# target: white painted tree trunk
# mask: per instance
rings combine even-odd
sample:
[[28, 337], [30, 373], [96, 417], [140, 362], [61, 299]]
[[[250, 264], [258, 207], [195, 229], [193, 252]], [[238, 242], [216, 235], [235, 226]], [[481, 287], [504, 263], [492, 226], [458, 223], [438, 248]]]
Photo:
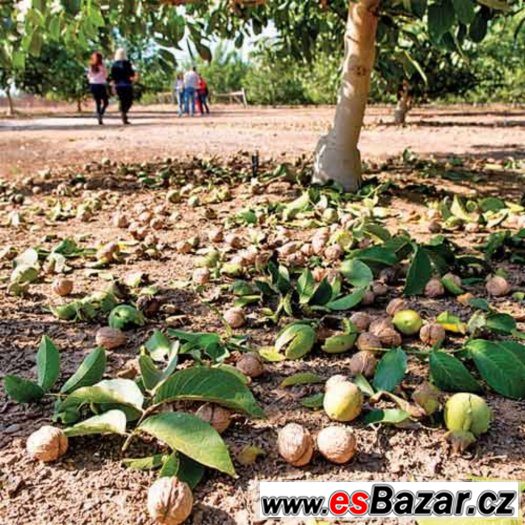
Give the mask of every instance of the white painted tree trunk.
[[342, 185], [346, 191], [356, 191], [361, 183], [361, 158], [358, 146], [370, 85], [370, 79], [375, 59], [375, 44], [377, 25], [377, 11], [381, 0], [359, 0], [350, 2], [348, 19], [345, 36], [345, 53], [343, 65], [342, 80], [333, 127], [326, 136], [321, 137], [316, 148], [313, 181], [321, 183], [332, 180]]

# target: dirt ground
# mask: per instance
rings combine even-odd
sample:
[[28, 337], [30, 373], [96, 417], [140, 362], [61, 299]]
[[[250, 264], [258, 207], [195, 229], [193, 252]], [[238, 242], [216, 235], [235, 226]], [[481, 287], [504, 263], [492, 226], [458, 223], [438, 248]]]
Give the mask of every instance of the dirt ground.
[[[0, 119], [0, 176], [21, 173], [28, 174], [32, 170], [99, 160], [107, 157], [115, 160], [144, 162], [158, 156], [184, 157], [190, 155], [222, 155], [243, 149], [250, 152], [259, 150], [264, 158], [291, 158], [300, 154], [310, 155], [315, 147], [319, 135], [327, 130], [333, 120], [333, 108], [247, 108], [221, 106], [214, 108], [211, 116], [179, 119], [173, 106], [151, 106], [134, 108], [131, 114], [132, 126], [124, 128], [111, 105], [104, 127], [98, 126], [92, 114], [62, 114], [59, 108], [48, 116], [33, 114], [31, 118]], [[414, 108], [408, 117], [408, 126], [401, 128], [391, 125], [392, 107], [373, 107], [368, 109], [360, 147], [364, 158], [384, 158], [400, 154], [406, 147], [418, 154], [445, 157], [451, 155], [469, 155], [480, 158], [487, 157], [502, 158], [508, 156], [525, 157], [525, 110], [501, 106], [485, 106], [477, 108], [454, 106]]]
[[[0, 121], [0, 177], [11, 183], [45, 168], [51, 168], [51, 177], [34, 196], [29, 187], [19, 186], [27, 195], [23, 207], [2, 199], [0, 234], [1, 247], [13, 246], [18, 252], [36, 245], [49, 248], [65, 237], [75, 237], [90, 246], [116, 240], [131, 240], [129, 233], [112, 225], [115, 208], [132, 213], [164, 204], [166, 189], [152, 190], [137, 185], [111, 167], [86, 169], [86, 163], [107, 158], [114, 162], [147, 162], [156, 158], [202, 156], [230, 157], [240, 150], [260, 152], [262, 161], [270, 164], [310, 154], [318, 136], [329, 125], [333, 108], [243, 109], [220, 108], [210, 117], [179, 120], [171, 107], [135, 108], [131, 127], [122, 127], [111, 113], [104, 128], [93, 123], [93, 117], [56, 114]], [[301, 422], [313, 431], [330, 423], [322, 411], [309, 411], [298, 403], [299, 398], [322, 390], [318, 385], [279, 389], [281, 380], [298, 371], [313, 371], [325, 377], [347, 372], [350, 358], [344, 355], [331, 359], [316, 355], [302, 361], [268, 364], [266, 374], [253, 382], [252, 391], [268, 415], [266, 420], [251, 420], [238, 415], [223, 437], [234, 454], [246, 444], [260, 446], [267, 454], [249, 467], [236, 463], [237, 480], [211, 471], [195, 491], [196, 505], [189, 524], [256, 524], [251, 508], [259, 480], [460, 480], [475, 476], [487, 478], [525, 479], [525, 403], [489, 394], [487, 399], [497, 416], [490, 432], [468, 453], [453, 458], [443, 440], [443, 427], [424, 424], [403, 428], [354, 426], [360, 452], [350, 464], [337, 467], [317, 456], [306, 470], [284, 464], [275, 450], [276, 431], [288, 421]], [[121, 464], [121, 438], [72, 438], [69, 453], [54, 465], [31, 462], [24, 450], [25, 439], [35, 429], [50, 422], [53, 400], [23, 405], [7, 400], [2, 387], [0, 394], [0, 523], [12, 525], [41, 524], [151, 524], [145, 511], [146, 493], [156, 474], [125, 469]], [[453, 181], [411, 168], [374, 169], [380, 180], [392, 179], [400, 188], [387, 196], [389, 228], [408, 228], [417, 236], [428, 236], [423, 225], [413, 217], [424, 214], [426, 197], [453, 194], [498, 195], [518, 202], [523, 192], [523, 169], [502, 169], [504, 158], [525, 159], [525, 110], [500, 107], [468, 108], [464, 107], [414, 109], [405, 128], [397, 128], [385, 123], [391, 118], [389, 108], [371, 108], [361, 142], [364, 160], [377, 160], [401, 154], [406, 147], [423, 156], [460, 157], [479, 178]], [[233, 200], [211, 206], [218, 218], [211, 219], [185, 202], [171, 206], [180, 214], [178, 220], [156, 233], [163, 247], [159, 260], [135, 255], [101, 273], [88, 272], [80, 261], [72, 262], [76, 298], [107, 285], [107, 272], [117, 277], [134, 270], [147, 271], [151, 281], [167, 290], [167, 304], [183, 317], [183, 329], [195, 331], [222, 331], [219, 318], [201, 303], [191, 287], [177, 289], [173, 283], [191, 277], [196, 256], [176, 252], [174, 244], [195, 234], [203, 238], [212, 223], [220, 224], [227, 216], [248, 205], [292, 200], [299, 193], [295, 184], [278, 182], [270, 184], [263, 195], [251, 196], [248, 183], [232, 187]], [[2, 285], [0, 303], [0, 378], [7, 374], [35, 377], [35, 354], [41, 335], [47, 333], [62, 351], [61, 385], [94, 345], [94, 335], [100, 324], [60, 322], [49, 313], [48, 306], [62, 301], [51, 293], [52, 275], [31, 286], [28, 297], [16, 298], [4, 293], [11, 269], [10, 261], [0, 261]], [[74, 218], [55, 222], [34, 210], [45, 209], [60, 187], [79, 169], [88, 179], [87, 193], [74, 192], [68, 200], [77, 206], [88, 196], [105, 192], [102, 209], [87, 222]], [[108, 377], [122, 369], [155, 328], [164, 328], [168, 312], [164, 310], [144, 327], [132, 332], [126, 346], [108, 353]], [[272, 344], [276, 327], [261, 326], [251, 314], [245, 332], [255, 346]], [[445, 305], [429, 299], [417, 305], [429, 318], [445, 306], [464, 315], [451, 298]], [[524, 308], [511, 299], [501, 299], [496, 306], [525, 321]], [[448, 234], [462, 245], [475, 245], [482, 237], [459, 231]], [[151, 454], [152, 448], [137, 441], [128, 452], [128, 458]], [[519, 290], [525, 287], [524, 271], [510, 266], [512, 284]], [[27, 215], [27, 222], [18, 228], [5, 221], [13, 210]], [[412, 363], [407, 381], [419, 383], [424, 373], [418, 364]], [[389, 298], [400, 294], [397, 287], [368, 311], [381, 312]], [[238, 158], [239, 171], [249, 169], [249, 154]], [[417, 194], [417, 184], [428, 186], [428, 195]], [[228, 296], [217, 302], [220, 309], [228, 307]], [[197, 171], [188, 163], [188, 180]]]

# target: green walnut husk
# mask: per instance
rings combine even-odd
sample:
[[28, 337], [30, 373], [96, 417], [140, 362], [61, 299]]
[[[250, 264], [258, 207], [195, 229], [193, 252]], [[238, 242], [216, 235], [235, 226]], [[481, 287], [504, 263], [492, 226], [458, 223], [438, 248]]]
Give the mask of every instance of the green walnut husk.
[[445, 406], [444, 417], [446, 426], [449, 431], [446, 438], [451, 442], [454, 450], [458, 452], [463, 452], [469, 446], [475, 442], [477, 437], [488, 431], [492, 420], [492, 411], [484, 399], [474, 394], [466, 393], [459, 393], [450, 397]]
[[309, 324], [294, 323], [286, 327], [279, 333], [275, 343], [275, 349], [279, 352], [284, 353], [285, 357], [289, 359], [299, 359], [303, 357], [311, 351], [316, 340], [316, 332]]
[[413, 335], [419, 332], [419, 331], [422, 326], [423, 322], [421, 318], [417, 312], [413, 310], [401, 310], [394, 315], [393, 322], [394, 325], [398, 331], [405, 335]]
[[359, 416], [363, 407], [363, 395], [357, 386], [353, 383], [349, 381], [343, 380], [332, 384], [328, 383], [326, 387], [326, 391], [323, 400], [323, 408], [330, 419], [341, 422], [347, 422], [351, 421]]
[[108, 319], [108, 324], [111, 328], [115, 328], [121, 330], [127, 330], [135, 327], [144, 325], [145, 323], [144, 317], [142, 313], [134, 307], [129, 305], [119, 305], [112, 310]]
[[357, 329], [353, 323], [345, 320], [345, 329], [344, 333], [337, 333], [325, 339], [324, 343], [321, 347], [321, 350], [327, 353], [334, 354], [338, 354], [343, 353], [351, 349], [354, 345], [358, 335]]

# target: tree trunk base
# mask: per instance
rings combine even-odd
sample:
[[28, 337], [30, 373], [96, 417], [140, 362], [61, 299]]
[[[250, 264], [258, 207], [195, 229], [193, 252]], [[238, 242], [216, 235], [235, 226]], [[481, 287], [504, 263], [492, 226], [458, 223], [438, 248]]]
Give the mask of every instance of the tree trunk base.
[[350, 149], [337, 142], [333, 130], [319, 140], [315, 153], [313, 182], [323, 184], [333, 181], [341, 185], [345, 191], [354, 192], [359, 188], [362, 180], [362, 176], [361, 157], [358, 148]]

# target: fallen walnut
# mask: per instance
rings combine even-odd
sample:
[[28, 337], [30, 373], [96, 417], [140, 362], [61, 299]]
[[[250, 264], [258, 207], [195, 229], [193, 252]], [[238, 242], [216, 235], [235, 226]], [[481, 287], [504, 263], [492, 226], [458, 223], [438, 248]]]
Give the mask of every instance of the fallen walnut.
[[231, 308], [224, 313], [224, 318], [227, 323], [233, 328], [240, 328], [245, 324], [246, 320], [244, 312], [241, 308]]
[[350, 317], [350, 321], [354, 324], [358, 332], [363, 332], [367, 331], [368, 327], [369, 327], [372, 320], [371, 316], [364, 312], [356, 312]]
[[354, 376], [361, 374], [366, 377], [373, 377], [377, 363], [377, 360], [374, 356], [372, 352], [368, 351], [360, 351], [353, 355], [350, 361], [349, 366], [351, 374]]
[[386, 312], [389, 316], [393, 316], [399, 311], [407, 309], [408, 305], [408, 304], [404, 299], [400, 298], [395, 298], [397, 299], [392, 299], [389, 303], [386, 308]]
[[363, 351], [368, 351], [372, 352], [382, 348], [381, 343], [378, 337], [373, 334], [368, 332], [364, 332], [358, 336], [356, 343], [358, 350]]
[[206, 403], [199, 408], [196, 412], [196, 416], [197, 416], [204, 421], [208, 422], [219, 433], [223, 433], [229, 427], [231, 420], [231, 415], [230, 411], [220, 406], [209, 403]]
[[428, 282], [425, 287], [424, 293], [426, 297], [433, 298], [442, 297], [445, 293], [445, 289], [440, 279], [436, 278], [431, 278]]
[[164, 525], [178, 525], [183, 523], [191, 514], [193, 503], [193, 496], [189, 485], [179, 480], [175, 477], [161, 477], [154, 482], [148, 490], [147, 507], [150, 516], [157, 523]]
[[425, 415], [432, 415], [441, 407], [440, 399], [441, 391], [429, 382], [424, 382], [416, 388], [412, 394], [413, 401], [421, 408], [422, 408]]
[[56, 294], [60, 296], [66, 296], [71, 294], [74, 285], [72, 280], [64, 278], [58, 278], [53, 281], [52, 286], [52, 291]]
[[301, 425], [294, 423], [289, 423], [279, 431], [277, 442], [278, 452], [284, 460], [294, 466], [299, 467], [304, 466], [309, 463], [313, 455], [314, 445], [312, 437], [309, 431]]
[[101, 327], [97, 332], [95, 337], [97, 346], [103, 347], [109, 350], [115, 349], [125, 344], [127, 340], [126, 335], [120, 330], [115, 328], [107, 327]]
[[348, 462], [355, 455], [357, 448], [357, 442], [351, 430], [345, 427], [339, 426], [330, 426], [321, 430], [317, 437], [317, 447], [320, 453], [328, 460], [337, 464], [343, 464]]
[[26, 449], [32, 459], [37, 459], [44, 462], [51, 462], [56, 460], [65, 454], [68, 448], [68, 438], [62, 430], [53, 426], [45, 425], [30, 435], [26, 444]]
[[440, 345], [444, 341], [446, 337], [446, 333], [445, 329], [441, 324], [437, 323], [430, 323], [423, 326], [420, 331], [420, 338], [422, 342], [429, 346], [433, 346]]
[[487, 291], [491, 296], [498, 297], [505, 296], [509, 294], [511, 290], [511, 286], [505, 278], [496, 275], [488, 279], [485, 286]]
[[258, 377], [264, 373], [264, 365], [262, 360], [260, 356], [253, 352], [242, 354], [236, 363], [236, 368], [242, 372], [245, 375], [251, 378], [255, 378]]

